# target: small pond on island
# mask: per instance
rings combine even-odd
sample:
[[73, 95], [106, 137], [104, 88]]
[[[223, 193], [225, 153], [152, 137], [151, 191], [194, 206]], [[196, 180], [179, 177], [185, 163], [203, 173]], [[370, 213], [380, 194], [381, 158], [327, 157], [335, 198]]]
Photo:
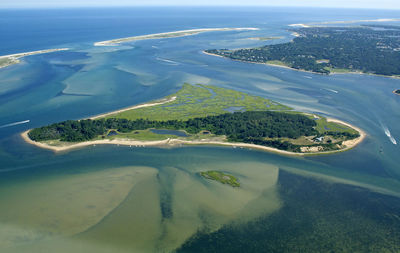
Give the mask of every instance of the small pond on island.
[[160, 134], [175, 135], [181, 137], [186, 137], [188, 136], [185, 132], [177, 130], [158, 129], [150, 129], [151, 132], [156, 134]]
[[114, 130], [110, 131], [107, 135], [108, 136], [114, 136], [119, 134], [115, 131]]

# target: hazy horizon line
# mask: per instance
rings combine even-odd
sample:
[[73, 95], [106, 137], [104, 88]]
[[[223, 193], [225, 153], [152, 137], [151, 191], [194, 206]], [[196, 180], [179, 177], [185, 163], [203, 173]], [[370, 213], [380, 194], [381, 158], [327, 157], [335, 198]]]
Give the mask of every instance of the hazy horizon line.
[[71, 5], [67, 5], [63, 6], [28, 6], [30, 7], [22, 6], [0, 6], [0, 10], [25, 10], [34, 9], [38, 10], [40, 9], [44, 10], [49, 9], [87, 9], [92, 8], [90, 9], [117, 8], [131, 8], [150, 7], [148, 8], [155, 7], [165, 8], [188, 7], [186, 8], [195, 7], [205, 7], [203, 8], [212, 7], [216, 8], [225, 7], [239, 7], [244, 8], [242, 7], [273, 8], [306, 8], [329, 9], [350, 9], [377, 10], [400, 11], [400, 8], [395, 9], [391, 8], [383, 8], [361, 7], [348, 7], [326, 6], [307, 6], [285, 5], [280, 6], [278, 5], [96, 5], [98, 6], [82, 5], [77, 6]]

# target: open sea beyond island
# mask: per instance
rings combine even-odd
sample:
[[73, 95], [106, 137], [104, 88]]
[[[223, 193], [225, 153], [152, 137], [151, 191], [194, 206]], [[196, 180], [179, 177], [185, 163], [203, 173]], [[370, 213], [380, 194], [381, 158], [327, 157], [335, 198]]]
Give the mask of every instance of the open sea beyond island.
[[[355, 252], [400, 252], [400, 146], [400, 97], [392, 92], [400, 88], [400, 79], [360, 74], [322, 75], [271, 66], [236, 61], [204, 54], [205, 49], [222, 49], [251, 48], [290, 41], [294, 38], [287, 25], [344, 20], [373, 20], [400, 17], [400, 11], [292, 8], [130, 8], [41, 10], [0, 10], [0, 56], [45, 49], [66, 48], [70, 50], [28, 56], [20, 59], [20, 63], [0, 69], [0, 252], [100, 252]], [[294, 157], [237, 147], [204, 146], [148, 147], [97, 145], [57, 153], [26, 143], [19, 134], [23, 131], [71, 119], [81, 119], [162, 98], [178, 92], [184, 83], [210, 85], [230, 89], [273, 100], [299, 111], [339, 119], [366, 131], [366, 139], [353, 149], [341, 153], [301, 157]], [[94, 46], [95, 42], [164, 32], [209, 28], [235, 28], [253, 27], [259, 30], [235, 30], [206, 32], [189, 36], [132, 41], [113, 46]], [[236, 179], [240, 188], [205, 178], [200, 172], [217, 171]], [[184, 132], [157, 132], [161, 134], [180, 135]], [[384, 24], [399, 25], [398, 20]], [[253, 38], [276, 38], [269, 40], [258, 40]]]

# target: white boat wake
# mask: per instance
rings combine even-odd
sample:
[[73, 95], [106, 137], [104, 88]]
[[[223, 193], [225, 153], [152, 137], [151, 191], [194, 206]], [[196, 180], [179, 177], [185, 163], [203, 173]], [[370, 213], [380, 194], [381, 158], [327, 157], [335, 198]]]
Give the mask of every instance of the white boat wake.
[[23, 124], [29, 123], [31, 121], [29, 120], [23, 120], [25, 121], [21, 121], [7, 124], [0, 126], [0, 128], [4, 128], [13, 126]]
[[394, 145], [397, 145], [397, 141], [396, 140], [391, 134], [391, 133], [387, 127], [383, 126], [382, 126], [385, 133], [390, 140]]
[[331, 89], [325, 88], [325, 90], [335, 93], [340, 93], [338, 91]]
[[161, 61], [172, 64], [173, 65], [179, 65], [180, 63], [170, 60], [157, 57], [156, 59], [160, 61]]

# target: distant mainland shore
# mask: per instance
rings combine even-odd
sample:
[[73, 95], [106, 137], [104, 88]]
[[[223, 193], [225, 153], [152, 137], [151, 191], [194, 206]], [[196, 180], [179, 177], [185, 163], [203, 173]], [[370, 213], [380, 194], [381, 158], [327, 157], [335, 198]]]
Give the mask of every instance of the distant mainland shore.
[[287, 26], [293, 27], [308, 28], [312, 27], [316, 27], [324, 25], [341, 24], [348, 24], [359, 23], [378, 22], [393, 22], [400, 21], [400, 18], [390, 18], [386, 19], [381, 19], [361, 20], [349, 20], [333, 21], [317, 22], [307, 23], [303, 23], [291, 24]]
[[94, 43], [95, 46], [112, 46], [121, 43], [133, 41], [153, 39], [157, 39], [170, 38], [181, 37], [195, 35], [201, 33], [207, 32], [222, 31], [243, 31], [260, 30], [257, 28], [204, 28], [200, 29], [195, 29], [183, 30], [168, 32], [143, 35], [128, 37], [109, 40], [97, 42]]
[[270, 61], [262, 63], [260, 62], [247, 61], [245, 60], [234, 59], [220, 55], [212, 53], [206, 51], [202, 51], [202, 53], [207, 55], [224, 58], [227, 59], [240, 62], [244, 62], [254, 64], [258, 64], [288, 69], [296, 71], [314, 74], [323, 75], [337, 75], [348, 74], [367, 75], [376, 76], [390, 78], [396, 79], [400, 79], [400, 76], [395, 76], [397, 75], [390, 76], [377, 74], [367, 73], [359, 71], [355, 71], [340, 69], [339, 70], [331, 69], [331, 72], [328, 74], [323, 74], [315, 72], [309, 70], [301, 69], [294, 68], [280, 61]]
[[[324, 24], [342, 24], [364, 22], [383, 22], [398, 21], [399, 19], [380, 19], [378, 20], [368, 20], [338, 21], [302, 24], [294, 24], [288, 25], [295, 28], [289, 30], [294, 37], [293, 41], [248, 48], [226, 49], [208, 49], [204, 52], [210, 55], [216, 55], [239, 61], [269, 65], [287, 68], [300, 71], [309, 72], [326, 75], [333, 74], [363, 74], [393, 78], [400, 78], [400, 68], [398, 64], [398, 58], [400, 53], [398, 49], [398, 36], [400, 36], [400, 26], [391, 26], [376, 24], [366, 24], [359, 26], [328, 26]], [[358, 51], [360, 47], [365, 48], [365, 51]]]

